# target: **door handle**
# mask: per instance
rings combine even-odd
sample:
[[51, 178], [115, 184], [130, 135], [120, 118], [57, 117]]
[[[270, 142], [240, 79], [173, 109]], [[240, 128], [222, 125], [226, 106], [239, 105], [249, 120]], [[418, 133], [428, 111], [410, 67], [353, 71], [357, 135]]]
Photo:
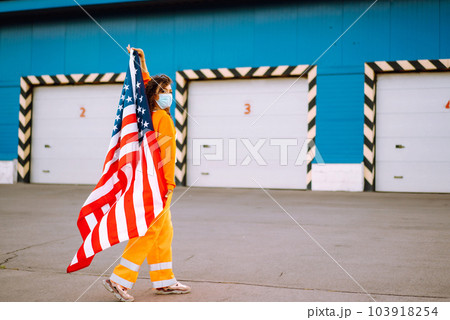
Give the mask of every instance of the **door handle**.
[[404, 146], [399, 144], [398, 143], [395, 147], [399, 149], [402, 149], [406, 147]]

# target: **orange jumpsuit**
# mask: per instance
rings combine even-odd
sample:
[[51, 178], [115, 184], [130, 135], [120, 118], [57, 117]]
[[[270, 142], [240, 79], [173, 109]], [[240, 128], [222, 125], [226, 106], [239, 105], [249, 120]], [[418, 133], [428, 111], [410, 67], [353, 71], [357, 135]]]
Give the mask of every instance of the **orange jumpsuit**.
[[[167, 199], [166, 205], [150, 227], [145, 235], [141, 237], [130, 239], [124, 251], [119, 265], [116, 266], [110, 278], [113, 281], [127, 288], [131, 289], [137, 279], [141, 264], [142, 264], [146, 258], [150, 269], [150, 277], [154, 288], [169, 286], [177, 282], [172, 270], [172, 250], [171, 246], [173, 237], [173, 228], [171, 220], [170, 204], [173, 193], [170, 193]], [[163, 170], [169, 189], [173, 190], [175, 186], [174, 178], [176, 149], [175, 130], [173, 122], [170, 116], [163, 110], [157, 110], [152, 113], [152, 120], [160, 147], [163, 166]], [[148, 73], [143, 73], [144, 82], [145, 86], [151, 78]]]

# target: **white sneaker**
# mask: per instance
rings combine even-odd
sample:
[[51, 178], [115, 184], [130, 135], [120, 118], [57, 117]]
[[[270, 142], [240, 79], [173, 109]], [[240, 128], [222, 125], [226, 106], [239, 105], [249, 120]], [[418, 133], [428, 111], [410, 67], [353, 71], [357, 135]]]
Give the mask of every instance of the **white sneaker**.
[[189, 286], [181, 284], [182, 283], [178, 282], [174, 284], [173, 285], [160, 288], [153, 289], [155, 292], [155, 294], [163, 295], [170, 294], [183, 294], [191, 292], [191, 288]]
[[134, 301], [134, 297], [128, 293], [128, 289], [114, 282], [109, 279], [105, 280], [103, 280], [103, 284], [106, 289], [110, 292], [119, 300], [123, 302], [130, 302]]

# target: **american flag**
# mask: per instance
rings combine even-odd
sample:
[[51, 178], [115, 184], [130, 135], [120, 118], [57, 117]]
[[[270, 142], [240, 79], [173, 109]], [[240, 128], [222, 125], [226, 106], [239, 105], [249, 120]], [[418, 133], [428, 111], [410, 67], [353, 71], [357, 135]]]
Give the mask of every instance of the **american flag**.
[[77, 223], [83, 242], [72, 261], [67, 269], [68, 273], [82, 269], [90, 265], [95, 254], [116, 244], [145, 234], [153, 221], [162, 211], [166, 202], [167, 187], [160, 162], [160, 152], [152, 122], [138, 55], [136, 51], [131, 51], [129, 65], [120, 98], [109, 147], [104, 164], [101, 178], [81, 209]]

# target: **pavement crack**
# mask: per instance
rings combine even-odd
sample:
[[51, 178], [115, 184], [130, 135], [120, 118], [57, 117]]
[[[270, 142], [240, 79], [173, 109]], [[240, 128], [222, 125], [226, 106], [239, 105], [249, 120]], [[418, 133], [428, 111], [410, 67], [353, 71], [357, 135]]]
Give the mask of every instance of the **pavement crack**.
[[[280, 289], [303, 290], [309, 290], [331, 292], [338, 293], [359, 294], [366, 295], [366, 293], [362, 292], [346, 290], [334, 290], [330, 289], [310, 288], [298, 287], [284, 286], [265, 284], [260, 284], [240, 282], [226, 281], [201, 280], [200, 280], [180, 279], [180, 281], [193, 282], [203, 283], [226, 284], [232, 284], [239, 285], [254, 286], [276, 288]], [[388, 293], [382, 293], [370, 292], [370, 294], [374, 295], [387, 296], [406, 297], [423, 298], [427, 298], [446, 299], [450, 298], [450, 297], [446, 296], [419, 295], [402, 294]]]
[[2, 269], [5, 269], [6, 268], [5, 264], [9, 262], [11, 262], [9, 261], [17, 257], [18, 255], [14, 253], [11, 253], [13, 256], [7, 258], [3, 261], [0, 262], [0, 267], [1, 265]]
[[37, 244], [32, 245], [22, 248], [12, 251], [4, 253], [0, 253], [2, 255], [14, 254], [21, 251], [31, 248], [44, 245], [51, 243], [60, 241], [65, 240], [76, 237], [77, 236], [69, 236], [71, 237], [67, 237], [60, 239], [53, 240]]

